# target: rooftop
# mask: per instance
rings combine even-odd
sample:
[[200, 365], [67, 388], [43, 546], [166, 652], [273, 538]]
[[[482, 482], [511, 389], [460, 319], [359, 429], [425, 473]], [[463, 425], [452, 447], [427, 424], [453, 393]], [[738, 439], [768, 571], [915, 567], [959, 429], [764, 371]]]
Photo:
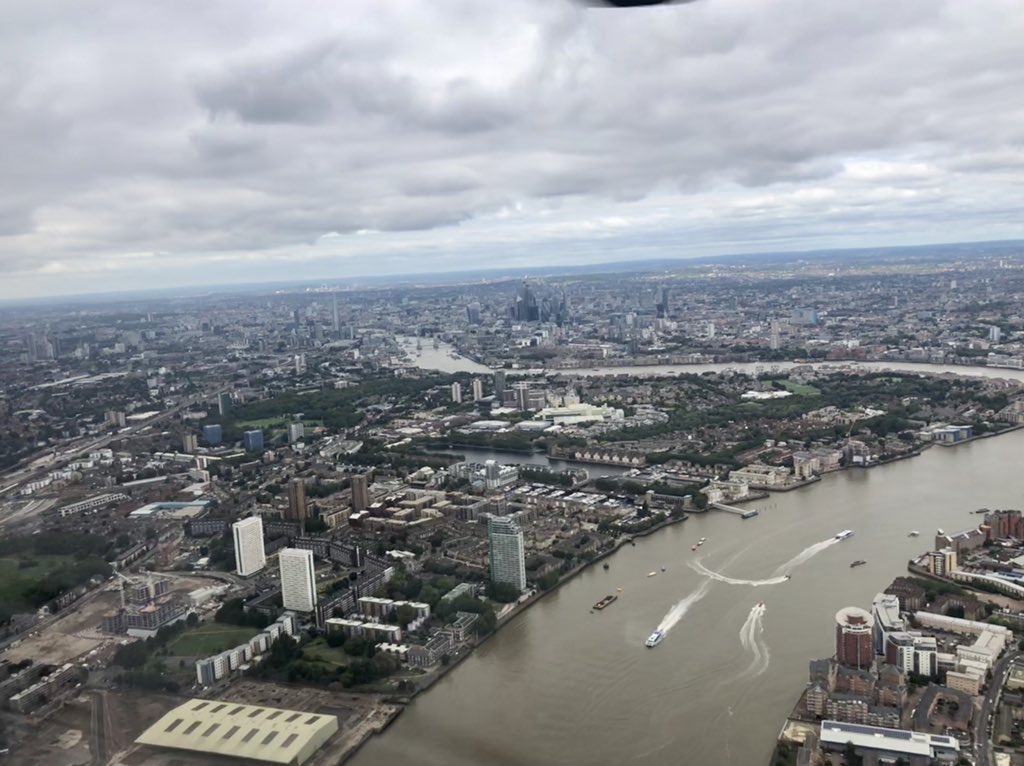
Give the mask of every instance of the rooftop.
[[270, 763], [302, 764], [339, 729], [336, 716], [282, 709], [253, 706], [213, 700], [192, 699], [168, 712], [135, 740], [139, 744], [201, 752]]
[[939, 752], [959, 752], [959, 742], [951, 737], [848, 723], [826, 720], [821, 723], [820, 741], [825, 745], [844, 746], [851, 742], [854, 747], [908, 755], [917, 755], [932, 758]]

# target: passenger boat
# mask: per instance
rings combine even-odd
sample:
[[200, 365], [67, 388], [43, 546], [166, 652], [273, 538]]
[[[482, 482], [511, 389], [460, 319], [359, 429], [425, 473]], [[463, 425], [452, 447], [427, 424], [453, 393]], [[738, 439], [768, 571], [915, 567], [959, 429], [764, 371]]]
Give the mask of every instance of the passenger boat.
[[645, 640], [645, 646], [649, 648], [653, 648], [662, 641], [665, 635], [664, 631], [657, 629]]
[[593, 605], [593, 609], [598, 610], [602, 610], [608, 606], [616, 600], [617, 600], [617, 595], [612, 594], [606, 596], [602, 599]]

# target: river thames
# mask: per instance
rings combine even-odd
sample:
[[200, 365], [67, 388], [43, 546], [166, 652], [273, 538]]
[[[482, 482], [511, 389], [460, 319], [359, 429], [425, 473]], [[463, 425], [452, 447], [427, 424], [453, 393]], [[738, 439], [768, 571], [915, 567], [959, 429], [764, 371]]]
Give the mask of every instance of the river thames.
[[[767, 764], [780, 727], [805, 686], [808, 660], [831, 655], [835, 611], [846, 605], [869, 606], [872, 597], [905, 571], [908, 559], [931, 547], [936, 528], [955, 531], [978, 524], [975, 509], [1022, 507], [1024, 472], [1019, 470], [1024, 430], [951, 448], [932, 448], [919, 457], [865, 470], [851, 470], [829, 475], [815, 485], [750, 504], [763, 512], [747, 522], [720, 512], [698, 515], [622, 549], [607, 560], [611, 568], [592, 567], [514, 619], [427, 693], [417, 698], [386, 733], [369, 741], [352, 762], [358, 766], [518, 764], [665, 765], [674, 764]], [[658, 625], [669, 629], [666, 639], [652, 650], [642, 642]], [[602, 612], [591, 613], [591, 604], [622, 587], [619, 599]], [[836, 543], [832, 536], [847, 527], [856, 533], [848, 540]], [[694, 553], [690, 545], [705, 536], [708, 542]], [[1015, 371], [986, 371], [1017, 378]], [[868, 564], [851, 570], [856, 558]]]

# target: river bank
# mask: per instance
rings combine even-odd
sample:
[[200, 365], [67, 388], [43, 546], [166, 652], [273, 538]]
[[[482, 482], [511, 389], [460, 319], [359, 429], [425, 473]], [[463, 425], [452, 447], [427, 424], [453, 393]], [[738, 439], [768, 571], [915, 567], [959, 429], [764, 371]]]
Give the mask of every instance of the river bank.
[[407, 695], [389, 697], [387, 702], [401, 707], [389, 713], [388, 719], [372, 729], [362, 729], [358, 741], [345, 744], [345, 749], [337, 762], [339, 766], [354, 756], [370, 741], [378, 735], [384, 734], [413, 703], [428, 692], [476, 652], [480, 648], [496, 637], [504, 629], [515, 622], [516, 618], [527, 613], [530, 607], [555, 594], [564, 586], [581, 574], [618, 552], [624, 547], [634, 547], [636, 538], [644, 538], [664, 529], [681, 524], [689, 518], [685, 513], [681, 518], [669, 518], [643, 531], [619, 537], [613, 547], [601, 552], [589, 561], [583, 562], [564, 574], [554, 586], [546, 590], [536, 590], [516, 605], [499, 619], [493, 630], [436, 670], [426, 682]]

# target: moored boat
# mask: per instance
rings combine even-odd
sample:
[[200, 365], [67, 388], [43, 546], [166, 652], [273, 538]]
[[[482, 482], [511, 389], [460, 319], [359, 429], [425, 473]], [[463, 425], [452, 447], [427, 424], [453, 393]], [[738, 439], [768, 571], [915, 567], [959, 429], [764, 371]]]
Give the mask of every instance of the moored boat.
[[618, 596], [613, 594], [606, 596], [599, 601], [593, 605], [593, 609], [598, 610], [602, 610], [608, 606], [612, 603], [617, 600]]

